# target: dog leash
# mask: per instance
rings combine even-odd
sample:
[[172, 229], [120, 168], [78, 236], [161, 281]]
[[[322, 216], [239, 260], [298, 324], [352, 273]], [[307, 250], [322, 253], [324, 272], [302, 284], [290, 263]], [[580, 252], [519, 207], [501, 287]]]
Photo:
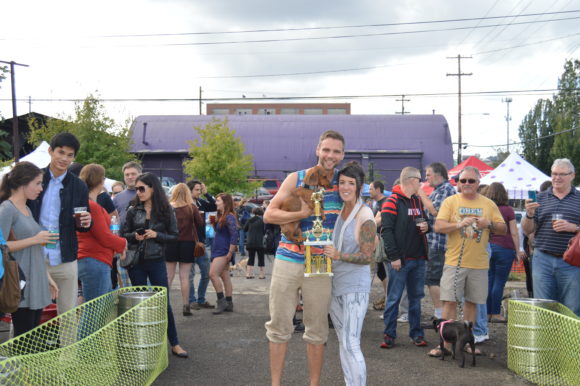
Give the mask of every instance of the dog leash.
[[443, 334], [443, 329], [446, 324], [451, 322], [455, 322], [455, 320], [451, 319], [444, 321], [440, 323], [439, 328], [439, 330], [440, 336], [444, 343], [449, 343], [444, 339]]
[[[466, 238], [462, 238], [462, 242], [459, 256], [454, 279], [454, 291], [456, 302], [459, 306], [460, 314], [462, 321], [463, 319], [463, 303], [457, 296], [457, 280], [459, 273], [461, 263], [463, 257], [466, 240]], [[473, 230], [477, 232], [477, 237], [476, 242], [479, 243], [482, 237], [483, 231], [476, 228], [476, 227], [472, 226]]]

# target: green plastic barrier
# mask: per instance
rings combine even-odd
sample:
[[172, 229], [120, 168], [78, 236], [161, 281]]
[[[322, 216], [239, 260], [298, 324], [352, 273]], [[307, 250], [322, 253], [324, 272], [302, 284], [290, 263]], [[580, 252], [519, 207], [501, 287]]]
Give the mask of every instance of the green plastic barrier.
[[22, 335], [0, 345], [0, 385], [149, 385], [168, 367], [167, 333], [167, 290], [163, 287], [126, 287], [96, 298], [49, 321]]
[[521, 299], [519, 300], [510, 300], [508, 308], [509, 312], [507, 337], [508, 351], [508, 368], [522, 377], [539, 385], [580, 385], [580, 320], [571, 310], [559, 303], [551, 300], [535, 299]]

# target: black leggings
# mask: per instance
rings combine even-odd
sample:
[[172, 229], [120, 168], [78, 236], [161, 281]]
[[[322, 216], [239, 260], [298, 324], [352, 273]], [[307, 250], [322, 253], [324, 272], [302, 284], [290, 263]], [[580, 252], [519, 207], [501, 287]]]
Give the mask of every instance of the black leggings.
[[12, 321], [14, 329], [14, 337], [21, 335], [29, 331], [40, 324], [41, 317], [43, 309], [33, 310], [26, 308], [18, 308], [17, 312], [12, 313]]
[[262, 248], [258, 249], [252, 248], [246, 248], [248, 252], [249, 259], [248, 262], [248, 266], [254, 266], [254, 262], [256, 251], [258, 255], [258, 265], [259, 267], [263, 267], [265, 266], [264, 253], [264, 249]]

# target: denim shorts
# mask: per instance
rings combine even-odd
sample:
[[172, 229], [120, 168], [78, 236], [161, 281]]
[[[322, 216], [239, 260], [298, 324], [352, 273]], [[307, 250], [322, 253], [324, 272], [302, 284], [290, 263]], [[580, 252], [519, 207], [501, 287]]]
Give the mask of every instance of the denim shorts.
[[425, 284], [428, 286], [439, 286], [442, 275], [445, 258], [445, 250], [435, 249], [429, 248], [429, 258], [427, 262], [426, 267]]

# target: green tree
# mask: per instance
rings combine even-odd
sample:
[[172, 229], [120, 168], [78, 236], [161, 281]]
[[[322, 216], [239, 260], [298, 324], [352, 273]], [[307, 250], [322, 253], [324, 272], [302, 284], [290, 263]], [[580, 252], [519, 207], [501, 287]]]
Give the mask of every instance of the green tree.
[[184, 167], [187, 174], [205, 182], [209, 191], [215, 194], [221, 192], [236, 192], [249, 193], [256, 189], [258, 184], [249, 182], [248, 178], [253, 170], [253, 156], [245, 154], [245, 147], [239, 138], [235, 136], [235, 131], [229, 128], [227, 119], [222, 121], [216, 118], [202, 127], [194, 127], [200, 138], [190, 142], [189, 160], [184, 161]]
[[[556, 134], [550, 154], [552, 159], [561, 158], [569, 158], [576, 167], [580, 167], [580, 133], [578, 130], [578, 125], [580, 121], [580, 60], [568, 60], [564, 67], [564, 72], [558, 82], [558, 93], [554, 99], [554, 110], [552, 118], [554, 130]], [[580, 174], [576, 178], [576, 183], [580, 182]]]
[[66, 118], [48, 120], [45, 125], [33, 119], [29, 123], [31, 130], [27, 141], [36, 147], [43, 141], [49, 142], [55, 134], [63, 132], [70, 132], [78, 138], [81, 144], [81, 148], [75, 160], [82, 164], [97, 163], [105, 167], [108, 178], [123, 181], [121, 169], [123, 164], [136, 158], [133, 154], [129, 153], [131, 142], [129, 134], [129, 119], [122, 125], [116, 124], [114, 120], [107, 116], [102, 102], [93, 95], [89, 95], [83, 102], [75, 104], [75, 114]]
[[552, 158], [550, 153], [554, 140], [553, 134], [552, 117], [553, 104], [551, 100], [547, 99], [540, 99], [533, 108], [526, 116], [520, 125], [519, 130], [519, 135], [522, 142], [522, 156], [528, 161], [544, 172], [549, 173], [552, 162]]
[[[0, 131], [0, 160], [4, 161], [8, 160], [12, 158], [12, 145], [5, 139], [8, 137], [8, 133], [4, 131]], [[9, 71], [7, 66], [0, 66], [0, 85], [6, 77], [4, 74]], [[0, 110], [0, 122], [4, 120], [4, 119]]]

